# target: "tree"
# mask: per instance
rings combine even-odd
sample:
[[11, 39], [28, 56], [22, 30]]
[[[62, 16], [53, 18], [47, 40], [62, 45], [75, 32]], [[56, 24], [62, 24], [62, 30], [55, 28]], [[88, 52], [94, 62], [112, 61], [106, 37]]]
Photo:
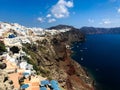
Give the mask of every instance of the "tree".
[[0, 42], [0, 54], [3, 54], [1, 53], [6, 52], [6, 50], [5, 46], [3, 42]]
[[17, 46], [14, 46], [10, 48], [10, 52], [11, 50], [13, 54], [15, 53], [19, 53], [20, 50], [19, 49]]
[[0, 63], [0, 69], [5, 69], [7, 65], [4, 63]]

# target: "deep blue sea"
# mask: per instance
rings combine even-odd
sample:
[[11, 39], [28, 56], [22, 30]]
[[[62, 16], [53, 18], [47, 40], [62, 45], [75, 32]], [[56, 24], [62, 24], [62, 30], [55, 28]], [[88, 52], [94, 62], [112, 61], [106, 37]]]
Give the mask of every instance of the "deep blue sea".
[[72, 57], [83, 66], [87, 68], [88, 70], [92, 75], [95, 79], [99, 85], [100, 90], [120, 90], [120, 35], [118, 34], [112, 34], [106, 35], [108, 34], [104, 34], [100, 35], [87, 35], [86, 37], [86, 41], [84, 42], [78, 43], [74, 43], [72, 50], [74, 51], [74, 55]]

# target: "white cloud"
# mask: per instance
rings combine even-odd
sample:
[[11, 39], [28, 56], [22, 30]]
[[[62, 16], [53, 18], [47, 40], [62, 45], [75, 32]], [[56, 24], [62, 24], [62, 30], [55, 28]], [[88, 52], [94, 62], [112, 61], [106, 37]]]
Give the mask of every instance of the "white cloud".
[[110, 19], [103, 19], [101, 23], [100, 21], [100, 24], [109, 25], [112, 23]]
[[51, 11], [52, 15], [56, 18], [61, 18], [68, 17], [70, 12], [69, 11], [68, 9], [73, 7], [73, 2], [71, 1], [60, 0], [56, 3], [58, 4], [53, 5], [51, 9]]
[[89, 24], [90, 23], [94, 23], [94, 20], [92, 19], [88, 19]]
[[50, 18], [51, 16], [51, 14], [47, 14], [47, 16], [45, 17]]
[[52, 18], [48, 20], [48, 23], [51, 23], [56, 21], [56, 19]]
[[[70, 7], [73, 7], [73, 2], [72, 1], [69, 1], [67, 2], [63, 0], [65, 2], [67, 7], [71, 8]], [[62, 0], [61, 0], [62, 1]]]
[[118, 8], [117, 12], [120, 13], [120, 8]]
[[45, 22], [45, 19], [41, 17], [38, 17], [37, 20], [42, 23]]
[[[45, 22], [51, 23], [56, 21], [57, 19], [62, 18], [68, 17], [70, 13], [69, 8], [71, 8], [75, 5], [73, 5], [73, 0], [58, 0], [58, 2], [49, 9], [51, 11], [47, 11], [51, 13], [47, 13], [45, 16], [41, 17], [38, 17], [37, 20], [42, 23]], [[75, 12], [72, 13], [75, 14]]]

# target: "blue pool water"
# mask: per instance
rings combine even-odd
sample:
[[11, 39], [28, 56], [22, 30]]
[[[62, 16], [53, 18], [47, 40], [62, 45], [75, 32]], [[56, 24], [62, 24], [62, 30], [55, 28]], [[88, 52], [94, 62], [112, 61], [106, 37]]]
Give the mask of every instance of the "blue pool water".
[[29, 87], [29, 85], [28, 84], [24, 84], [20, 87], [23, 89], [25, 89]]
[[117, 35], [106, 35], [102, 34], [104, 35], [87, 35], [86, 37], [86, 41], [82, 43], [76, 43], [74, 44], [72, 50], [76, 53], [71, 57], [74, 59], [78, 62], [83, 66], [86, 67], [93, 76], [99, 85], [99, 86], [98, 90], [120, 90], [120, 35], [116, 34]]
[[25, 72], [22, 74], [25, 76], [30, 74], [26, 72]]

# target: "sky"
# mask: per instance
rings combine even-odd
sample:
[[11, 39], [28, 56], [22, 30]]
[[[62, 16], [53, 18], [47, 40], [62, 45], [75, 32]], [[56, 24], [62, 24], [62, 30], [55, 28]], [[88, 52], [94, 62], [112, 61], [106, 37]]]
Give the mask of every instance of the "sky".
[[85, 26], [92, 27], [90, 26], [97, 27], [120, 27], [120, 0], [0, 0], [0, 21], [5, 22], [14, 23], [18, 23], [25, 26], [30, 27], [39, 27], [46, 28], [60, 24], [71, 25], [78, 28]]

